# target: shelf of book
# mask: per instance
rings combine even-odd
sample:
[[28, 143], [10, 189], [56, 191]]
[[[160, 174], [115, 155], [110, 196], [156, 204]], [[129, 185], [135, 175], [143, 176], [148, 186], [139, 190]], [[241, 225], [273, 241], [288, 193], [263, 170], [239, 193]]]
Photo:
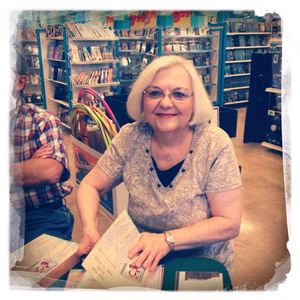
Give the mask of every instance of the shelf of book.
[[119, 53], [120, 55], [123, 54], [136, 55], [143, 56], [146, 54], [143, 52], [137, 52], [134, 50], [119, 50]]
[[118, 66], [119, 62], [117, 53], [118, 39], [114, 32], [107, 28], [103, 27], [99, 24], [92, 24], [88, 23], [82, 24], [69, 22], [64, 24], [65, 30], [65, 44], [66, 50], [69, 54], [66, 58], [67, 73], [68, 77], [69, 93], [70, 102], [72, 103], [71, 107], [77, 103], [79, 90], [88, 86], [95, 89], [99, 93], [110, 94], [114, 91], [111, 90], [119, 85]]
[[100, 84], [85, 84], [75, 85], [72, 87], [79, 88], [90, 87], [95, 88], [108, 87], [113, 86], [117, 86], [121, 83], [119, 81], [117, 82], [102, 83]]
[[189, 54], [196, 54], [211, 53], [217, 51], [214, 49], [211, 49], [207, 50], [189, 50], [183, 51], [185, 50], [181, 51], [165, 51], [165, 54], [174, 54], [178, 55]]
[[202, 69], [215, 68], [218, 66], [216, 65], [203, 65], [201, 66], [193, 66], [197, 69]]
[[40, 67], [38, 55], [38, 48], [36, 35], [35, 30], [30, 28], [22, 29], [17, 31], [17, 35], [15, 43], [17, 50], [18, 56], [17, 60], [19, 65], [18, 68], [22, 74], [26, 74], [27, 78], [25, 87], [23, 93], [23, 100], [28, 103], [32, 103], [42, 107], [44, 106], [43, 98], [41, 90], [41, 80], [39, 72]]
[[223, 40], [222, 36], [224, 28], [220, 25], [215, 27], [211, 26], [207, 27], [202, 26], [198, 27], [179, 28], [175, 27], [159, 28], [158, 35], [158, 55], [168, 55], [173, 54], [182, 56], [192, 61], [199, 74], [202, 78], [205, 87], [210, 99], [214, 104], [218, 105], [219, 98], [219, 82], [221, 71], [220, 64], [222, 51], [220, 51], [222, 44], [221, 40]]
[[173, 40], [180, 39], [184, 39], [182, 40], [187, 39], [191, 40], [194, 39], [201, 39], [214, 38], [214, 35], [210, 34], [205, 34], [207, 35], [164, 35], [164, 38], [165, 40], [169, 39]]
[[226, 50], [232, 50], [247, 49], [258, 49], [269, 48], [272, 46], [265, 45], [261, 45], [263, 46], [257, 45], [259, 46], [246, 46], [230, 47], [226, 47]]
[[[39, 57], [41, 68], [40, 72], [42, 80], [42, 88], [45, 99], [45, 108], [59, 118], [62, 124], [68, 124], [68, 117], [71, 107], [68, 96], [68, 80], [66, 70], [66, 54], [63, 37], [60, 35], [54, 37], [55, 31], [36, 29], [38, 39], [39, 51]], [[56, 27], [60, 34], [62, 34], [62, 27]]]
[[267, 53], [271, 48], [269, 41], [272, 34], [272, 29], [269, 22], [259, 22], [253, 19], [229, 19], [226, 23], [227, 33], [226, 31], [225, 53], [223, 98], [223, 104], [230, 103], [238, 103], [242, 104], [248, 102], [249, 91], [244, 90], [249, 88], [251, 68], [251, 58], [253, 53]]
[[119, 68], [120, 77], [119, 79], [120, 83], [120, 87], [119, 94], [126, 95], [130, 93], [132, 83], [138, 76], [145, 66], [151, 62], [155, 56], [154, 45], [155, 45], [156, 29], [148, 28], [137, 30], [132, 29], [116, 28], [115, 33], [119, 39], [119, 43], [118, 54], [120, 63]]
[[273, 33], [271, 32], [227, 32], [227, 36], [234, 36], [249, 35], [270, 35]]
[[107, 60], [91, 61], [76, 61], [71, 63], [71, 65], [90, 65], [107, 64], [115, 64], [119, 63], [119, 60], [115, 59], [108, 60], [107, 58]]

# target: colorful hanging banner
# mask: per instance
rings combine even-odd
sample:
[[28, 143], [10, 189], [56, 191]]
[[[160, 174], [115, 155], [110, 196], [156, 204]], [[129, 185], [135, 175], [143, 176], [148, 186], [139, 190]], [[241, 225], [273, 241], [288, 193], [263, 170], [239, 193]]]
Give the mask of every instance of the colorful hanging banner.
[[131, 15], [129, 16], [131, 20], [131, 29], [133, 30], [137, 30], [144, 29], [145, 27], [145, 16], [143, 15]]
[[157, 13], [154, 11], [146, 11], [145, 14], [145, 28], [156, 28], [157, 26]]
[[114, 16], [106, 16], [105, 23], [106, 21], [106, 27], [108, 27], [112, 29], [114, 28]]
[[190, 27], [190, 17], [191, 19], [190, 12], [188, 11], [175, 11], [172, 13], [173, 19], [173, 26], [176, 27], [185, 28]]

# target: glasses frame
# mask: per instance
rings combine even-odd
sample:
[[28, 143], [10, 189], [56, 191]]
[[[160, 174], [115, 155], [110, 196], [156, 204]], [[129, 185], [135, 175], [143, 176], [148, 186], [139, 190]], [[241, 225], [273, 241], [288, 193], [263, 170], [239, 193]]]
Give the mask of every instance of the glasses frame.
[[157, 88], [152, 90], [158, 90], [162, 92], [164, 94], [160, 97], [158, 98], [153, 98], [148, 95], [148, 92], [151, 90], [146, 89], [143, 91], [143, 95], [148, 97], [152, 101], [160, 101], [166, 97], [167, 95], [171, 101], [180, 102], [184, 102], [188, 99], [194, 96], [194, 93], [193, 93], [186, 95], [186, 97], [182, 99], [177, 99], [172, 96], [172, 92], [175, 91], [176, 91], [176, 89], [172, 90], [169, 93], [165, 93], [165, 91], [161, 89]]

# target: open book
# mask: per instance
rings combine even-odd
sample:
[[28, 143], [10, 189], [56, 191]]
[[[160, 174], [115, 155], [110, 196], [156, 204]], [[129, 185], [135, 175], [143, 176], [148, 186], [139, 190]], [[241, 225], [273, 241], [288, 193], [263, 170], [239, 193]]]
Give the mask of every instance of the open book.
[[133, 244], [139, 239], [140, 234], [125, 209], [120, 214], [100, 239], [86, 258], [82, 264], [86, 271], [77, 287], [80, 288], [109, 288], [132, 287], [140, 287], [157, 289], [161, 288], [163, 269], [160, 265], [155, 272], [151, 272], [142, 268], [137, 268], [134, 264], [134, 259], [130, 260], [128, 257], [128, 253]]
[[41, 287], [47, 287], [51, 285], [72, 268], [79, 262], [79, 258], [77, 255], [78, 244], [45, 234], [43, 234], [25, 245], [20, 249], [23, 253], [23, 257], [22, 260], [17, 262], [15, 266], [11, 270], [11, 285], [16, 286]]

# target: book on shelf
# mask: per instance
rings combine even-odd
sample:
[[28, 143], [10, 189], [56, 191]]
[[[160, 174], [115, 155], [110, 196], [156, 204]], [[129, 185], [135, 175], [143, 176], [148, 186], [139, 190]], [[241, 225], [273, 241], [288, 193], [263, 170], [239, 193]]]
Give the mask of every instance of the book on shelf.
[[98, 84], [109, 83], [113, 81], [113, 69], [111, 68], [103, 68], [101, 69], [96, 70], [84, 71], [80, 72], [75, 79], [76, 86], [77, 85], [96, 85]]
[[45, 234], [38, 237], [17, 250], [18, 254], [16, 252], [11, 254], [18, 258], [22, 252], [22, 256], [11, 269], [10, 273], [12, 285], [17, 286], [24, 285], [32, 287], [47, 287], [51, 285], [72, 268], [79, 262], [79, 258], [77, 255], [78, 244]]
[[30, 55], [31, 54], [38, 54], [38, 49], [37, 45], [25, 44], [27, 45], [24, 45], [23, 49], [23, 53], [26, 54]]
[[103, 39], [115, 39], [116, 37], [112, 31], [107, 28], [103, 27], [100, 23], [101, 22], [89, 23], [81, 23], [65, 22], [65, 27], [67, 31], [71, 38], [82, 38]]
[[72, 62], [83, 62], [108, 60], [112, 60], [114, 59], [113, 50], [109, 45], [97, 46], [93, 46], [87, 47], [79, 45], [78, 46], [74, 45], [70, 45], [71, 52], [71, 56]]
[[23, 29], [17, 32], [17, 40], [21, 40], [34, 41], [36, 40], [36, 36], [35, 29], [29, 28], [25, 29]]
[[58, 24], [49, 24], [46, 29], [46, 34], [47, 38], [55, 38], [62, 37], [63, 35], [63, 26]]

